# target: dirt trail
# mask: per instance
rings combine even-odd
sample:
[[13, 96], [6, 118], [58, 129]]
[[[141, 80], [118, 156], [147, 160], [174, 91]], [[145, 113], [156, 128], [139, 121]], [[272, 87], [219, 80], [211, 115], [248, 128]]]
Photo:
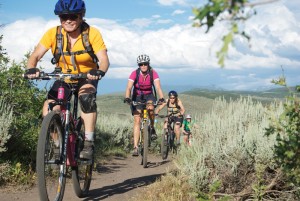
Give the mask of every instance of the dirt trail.
[[[114, 201], [125, 201], [130, 199], [144, 187], [152, 183], [162, 175], [166, 173], [168, 169], [174, 168], [172, 161], [168, 160], [164, 161], [158, 156], [150, 155], [148, 161], [148, 168], [143, 168], [140, 164], [140, 157], [135, 157], [129, 156], [126, 158], [116, 157], [105, 165], [99, 167], [98, 170], [93, 172], [93, 179], [90, 190], [90, 193], [88, 197], [81, 199], [77, 198], [74, 193], [70, 179], [66, 186], [64, 200], [69, 201], [69, 200], [76, 201], [82, 200], [83, 201], [95, 200]], [[39, 201], [37, 186], [27, 191], [17, 190], [19, 191], [10, 191], [6, 189], [0, 189], [0, 201], [7, 201], [17, 200], [24, 201]]]

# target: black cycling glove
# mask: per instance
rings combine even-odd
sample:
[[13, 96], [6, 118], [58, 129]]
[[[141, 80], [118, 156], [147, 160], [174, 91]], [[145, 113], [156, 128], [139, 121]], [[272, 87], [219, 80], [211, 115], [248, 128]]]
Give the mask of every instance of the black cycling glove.
[[159, 99], [159, 101], [160, 103], [164, 103], [166, 101], [164, 100], [166, 99], [163, 98]]
[[103, 77], [105, 76], [105, 72], [104, 72], [100, 70], [93, 69], [89, 71], [89, 74], [93, 76], [99, 76], [99, 80]]
[[126, 103], [130, 104], [131, 103], [131, 99], [129, 98], [125, 98], [124, 101], [124, 103]]
[[28, 75], [35, 74], [40, 71], [38, 70], [40, 69], [34, 68], [30, 68], [25, 70], [25, 75]]

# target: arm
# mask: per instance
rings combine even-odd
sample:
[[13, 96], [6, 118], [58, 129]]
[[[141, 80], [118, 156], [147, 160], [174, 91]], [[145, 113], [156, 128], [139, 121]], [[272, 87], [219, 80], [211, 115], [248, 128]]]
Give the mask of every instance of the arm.
[[27, 63], [27, 68], [36, 68], [38, 62], [44, 55], [48, 50], [48, 49], [43, 46], [44, 45], [38, 44], [33, 52], [30, 56]]
[[160, 110], [162, 110], [167, 103], [168, 102], [166, 102], [162, 104], [157, 107], [155, 111], [155, 114], [158, 114]]
[[107, 51], [106, 49], [102, 50], [101, 50], [96, 53], [96, 55], [99, 61], [99, 70], [100, 70], [106, 73], [109, 67], [109, 65], [110, 65], [108, 56]]
[[163, 95], [163, 93], [161, 87], [160, 81], [161, 80], [158, 79], [154, 80], [154, 85], [158, 94], [158, 95], [160, 99], [164, 98]]
[[131, 98], [131, 91], [133, 87], [134, 82], [130, 80], [128, 80], [128, 81], [125, 93], [125, 98]]
[[185, 109], [183, 105], [181, 100], [179, 98], [178, 101], [178, 106], [180, 106], [180, 114], [183, 115], [184, 115], [185, 111]]
[[104, 48], [103, 50], [101, 50], [96, 53], [96, 57], [97, 57], [99, 61], [98, 63], [99, 65], [100, 75], [94, 74], [95, 72], [92, 73], [93, 70], [91, 71], [87, 74], [87, 78], [92, 80], [96, 80], [100, 79], [105, 76], [105, 74], [107, 71], [109, 67], [109, 61], [106, 48], [105, 50]]

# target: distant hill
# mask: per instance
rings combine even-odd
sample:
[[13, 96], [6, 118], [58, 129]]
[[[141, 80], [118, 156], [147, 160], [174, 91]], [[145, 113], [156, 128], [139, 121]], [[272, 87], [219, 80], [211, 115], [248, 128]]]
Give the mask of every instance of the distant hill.
[[[202, 115], [207, 112], [209, 112], [212, 106], [213, 100], [218, 97], [223, 97], [227, 100], [234, 100], [240, 98], [241, 96], [245, 97], [250, 96], [255, 100], [262, 102], [263, 104], [267, 104], [275, 100], [283, 100], [289, 95], [289, 91], [285, 88], [281, 88], [271, 89], [264, 91], [228, 91], [220, 89], [202, 89], [197, 88], [187, 91], [180, 92], [176, 89], [179, 93], [179, 98], [182, 100], [186, 110], [186, 113], [189, 113], [193, 115]], [[102, 95], [97, 96], [98, 111], [108, 114], [117, 114], [121, 117], [131, 118], [131, 113], [129, 105], [123, 103], [124, 95], [123, 93], [115, 93]], [[163, 110], [160, 114], [165, 114], [167, 110]], [[167, 93], [165, 93], [165, 97], [167, 98]], [[292, 87], [291, 90], [295, 90]]]
[[[282, 100], [290, 94], [289, 90], [287, 88], [281, 87], [283, 88], [277, 88], [271, 89], [264, 91], [238, 91], [216, 90], [202, 89], [198, 89], [198, 88], [187, 91], [182, 92], [182, 94], [198, 96], [206, 97], [207, 98], [214, 99], [218, 97], [223, 97], [227, 100], [233, 99], [233, 100], [238, 98], [242, 96], [250, 96], [255, 100], [261, 101], [261, 102], [265, 103], [276, 100], [277, 99]], [[294, 87], [291, 87], [290, 90], [294, 92], [295, 92]]]

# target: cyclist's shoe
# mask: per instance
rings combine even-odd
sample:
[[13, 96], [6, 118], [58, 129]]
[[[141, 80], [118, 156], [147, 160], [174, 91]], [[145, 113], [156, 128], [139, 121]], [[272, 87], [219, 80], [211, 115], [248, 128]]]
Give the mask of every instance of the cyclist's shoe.
[[150, 128], [151, 136], [151, 140], [156, 140], [157, 139], [157, 135], [155, 129], [154, 128]]
[[91, 160], [93, 156], [94, 144], [94, 142], [92, 141], [86, 141], [88, 140], [84, 141], [84, 147], [80, 153], [80, 158], [83, 159]]
[[139, 155], [138, 152], [138, 148], [136, 146], [133, 151], [132, 156], [136, 156], [135, 157]]

